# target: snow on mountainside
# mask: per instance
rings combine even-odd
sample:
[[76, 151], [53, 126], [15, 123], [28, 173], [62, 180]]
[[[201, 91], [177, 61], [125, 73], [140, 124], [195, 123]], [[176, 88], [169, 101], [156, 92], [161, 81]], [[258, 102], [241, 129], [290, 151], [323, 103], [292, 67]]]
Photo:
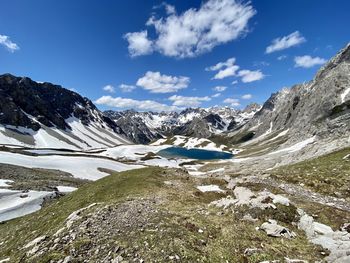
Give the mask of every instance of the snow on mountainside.
[[109, 147], [130, 142], [124, 137], [123, 131], [111, 120], [100, 112], [90, 100], [82, 97], [76, 93], [50, 83], [39, 83], [25, 77], [16, 77], [9, 74], [0, 75], [0, 144], [17, 145], [31, 147], [64, 148], [77, 150], [95, 148]]
[[227, 107], [195, 108], [189, 108], [181, 112], [137, 112], [132, 110], [122, 111], [107, 111], [103, 113], [116, 122], [119, 127], [126, 133], [129, 139], [137, 143], [148, 143], [155, 140], [169, 136], [178, 135], [190, 136], [200, 138], [207, 138], [215, 134], [223, 133], [234, 129], [242, 125], [252, 118], [256, 112], [260, 110], [261, 106], [257, 104], [252, 104], [242, 111]]

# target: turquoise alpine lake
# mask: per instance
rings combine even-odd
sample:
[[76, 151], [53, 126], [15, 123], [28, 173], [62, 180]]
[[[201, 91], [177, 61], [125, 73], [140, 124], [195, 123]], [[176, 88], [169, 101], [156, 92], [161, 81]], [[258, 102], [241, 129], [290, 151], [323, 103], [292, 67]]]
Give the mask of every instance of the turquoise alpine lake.
[[208, 150], [193, 148], [189, 149], [182, 147], [170, 147], [159, 151], [157, 154], [163, 157], [168, 158], [186, 158], [202, 160], [224, 159], [231, 159], [233, 156], [233, 154], [226, 152], [224, 152]]

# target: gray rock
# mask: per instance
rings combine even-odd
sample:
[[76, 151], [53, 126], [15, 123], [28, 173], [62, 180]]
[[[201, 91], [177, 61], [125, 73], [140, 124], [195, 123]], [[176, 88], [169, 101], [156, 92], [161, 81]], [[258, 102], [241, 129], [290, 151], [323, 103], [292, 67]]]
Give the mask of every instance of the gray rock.
[[296, 234], [288, 229], [288, 228], [278, 225], [276, 221], [271, 219], [267, 222], [263, 223], [260, 227], [260, 229], [266, 232], [268, 236], [277, 237], [293, 238], [297, 235]]

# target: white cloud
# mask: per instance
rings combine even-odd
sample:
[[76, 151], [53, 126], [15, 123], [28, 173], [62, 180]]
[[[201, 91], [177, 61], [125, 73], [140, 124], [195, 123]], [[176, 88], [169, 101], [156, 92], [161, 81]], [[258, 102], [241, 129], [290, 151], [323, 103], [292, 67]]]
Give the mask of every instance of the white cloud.
[[252, 95], [250, 94], [244, 94], [244, 96], [243, 94], [241, 98], [247, 100], [252, 98]]
[[0, 35], [0, 45], [2, 45], [7, 48], [10, 52], [15, 52], [13, 51], [19, 50], [19, 46], [15, 43], [11, 41], [9, 37], [5, 35]]
[[174, 95], [168, 98], [171, 101], [173, 101], [173, 106], [177, 106], [192, 107], [198, 107], [204, 101], [210, 101], [211, 99], [211, 98], [207, 96], [203, 97], [188, 97], [182, 96]]
[[240, 106], [240, 103], [238, 99], [232, 98], [226, 98], [223, 102], [223, 103], [228, 104], [229, 104], [233, 107], [237, 107]]
[[123, 91], [121, 92], [131, 92], [135, 89], [137, 88], [133, 85], [131, 85], [121, 84], [120, 86], [119, 84], [119, 88]]
[[211, 96], [212, 98], [216, 98], [222, 95], [220, 94], [222, 93], [217, 93]]
[[[203, 53], [211, 51], [214, 47], [219, 45], [236, 39], [243, 35], [247, 32], [248, 22], [256, 13], [250, 2], [246, 3], [242, 3], [242, 1], [230, 0], [208, 0], [198, 8], [190, 8], [181, 14], [177, 15], [174, 9], [170, 7], [166, 8], [168, 15], [165, 17], [157, 18], [153, 15], [145, 25], [155, 27], [156, 38], [153, 42], [153, 50], [157, 51], [166, 56], [181, 58], [198, 56]], [[136, 49], [130, 48], [130, 41], [129, 40], [129, 51], [134, 51]], [[151, 53], [146, 51], [144, 54]], [[131, 52], [131, 56], [135, 53]]]
[[228, 67], [234, 65], [234, 64], [236, 60], [233, 56], [232, 58], [226, 59], [228, 60], [224, 62], [220, 62], [213, 66], [211, 66], [204, 69], [207, 71], [217, 71], [223, 68], [224, 67]]
[[322, 58], [318, 57], [312, 57], [308, 55], [304, 55], [306, 56], [296, 56], [294, 59], [295, 63], [295, 67], [299, 67], [308, 68], [312, 67], [316, 65], [320, 65], [326, 63], [326, 60]]
[[228, 88], [225, 86], [217, 86], [212, 89], [215, 91], [222, 92], [226, 90]]
[[235, 58], [229, 58], [228, 60], [224, 62], [220, 62], [213, 66], [209, 67], [208, 67], [204, 70], [209, 71], [218, 71], [216, 75], [212, 78], [215, 79], [222, 79], [227, 77], [234, 76], [236, 75], [236, 71], [240, 68], [239, 67], [238, 65], [235, 65]]
[[148, 35], [147, 31], [145, 29], [145, 31], [129, 33], [125, 34], [124, 37], [129, 43], [128, 47], [129, 53], [132, 57], [140, 56], [141, 55], [145, 55], [149, 54], [153, 52], [152, 41], [148, 39], [147, 35]]
[[146, 74], [137, 81], [136, 85], [148, 90], [152, 93], [167, 93], [176, 92], [181, 89], [187, 88], [191, 80], [187, 77], [181, 76], [177, 77], [175, 76], [163, 75], [159, 72], [155, 72], [149, 71]]
[[278, 57], [277, 56], [277, 60], [281, 60], [279, 61], [286, 59], [287, 57], [287, 55], [282, 55]]
[[[266, 76], [259, 70], [252, 71], [250, 70], [239, 70], [240, 67], [237, 65], [235, 65], [235, 58], [229, 58], [228, 60], [224, 62], [220, 62], [213, 66], [209, 67], [208, 67], [204, 70], [211, 71], [218, 71], [217, 74], [211, 79], [222, 79], [227, 77], [234, 76], [241, 77], [243, 83], [251, 82], [262, 79]], [[232, 83], [233, 85], [239, 83], [235, 79]]]
[[115, 88], [111, 85], [107, 85], [103, 87], [103, 90], [110, 93], [114, 93], [115, 92]]
[[95, 101], [96, 104], [123, 109], [133, 109], [143, 111], [148, 111], [146, 110], [155, 111], [176, 111], [182, 109], [180, 108], [175, 106], [171, 106], [164, 104], [151, 100], [133, 100], [135, 99], [116, 97], [114, 98], [110, 96], [103, 96], [101, 97]]
[[267, 47], [265, 52], [268, 54], [274, 52], [286, 49], [300, 44], [306, 41], [306, 39], [298, 32], [300, 31], [296, 31], [286, 36], [274, 39], [271, 44]]
[[254, 71], [248, 70], [241, 70], [238, 72], [238, 76], [240, 76], [243, 83], [247, 83], [263, 79], [266, 76], [259, 70]]
[[236, 75], [236, 71], [240, 68], [238, 67], [240, 66], [234, 65], [232, 66], [231, 66], [219, 71], [213, 78], [214, 79], [222, 79], [227, 77], [234, 76]]
[[162, 2], [161, 4], [154, 6], [153, 5], [153, 9], [158, 9], [164, 7], [167, 15], [175, 14], [176, 12], [176, 10], [174, 6], [169, 4], [165, 2]]
[[175, 7], [169, 4], [165, 3], [164, 2], [164, 6], [167, 14], [170, 15], [177, 13], [176, 12], [176, 11]]

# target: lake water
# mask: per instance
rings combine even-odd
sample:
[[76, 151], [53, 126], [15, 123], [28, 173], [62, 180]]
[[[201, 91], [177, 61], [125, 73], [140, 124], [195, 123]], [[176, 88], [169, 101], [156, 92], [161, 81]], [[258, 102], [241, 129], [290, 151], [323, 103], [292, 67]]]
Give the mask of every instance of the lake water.
[[186, 158], [202, 160], [224, 159], [229, 159], [233, 157], [233, 154], [225, 152], [213, 151], [209, 150], [197, 149], [191, 148], [193, 149], [189, 149], [181, 147], [170, 147], [159, 151], [157, 154], [163, 157], [170, 158], [178, 157], [179, 158]]

